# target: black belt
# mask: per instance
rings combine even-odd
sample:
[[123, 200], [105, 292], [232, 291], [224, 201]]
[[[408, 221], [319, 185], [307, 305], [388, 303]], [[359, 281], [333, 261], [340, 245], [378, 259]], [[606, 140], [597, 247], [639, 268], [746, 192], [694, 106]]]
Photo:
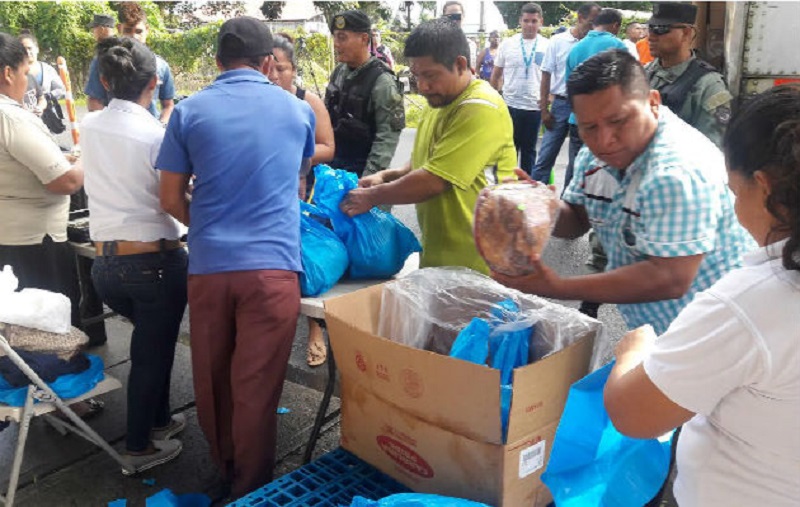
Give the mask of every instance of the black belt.
[[568, 101], [568, 97], [566, 95], [562, 95], [554, 94], [554, 98], [557, 99], [561, 100]]

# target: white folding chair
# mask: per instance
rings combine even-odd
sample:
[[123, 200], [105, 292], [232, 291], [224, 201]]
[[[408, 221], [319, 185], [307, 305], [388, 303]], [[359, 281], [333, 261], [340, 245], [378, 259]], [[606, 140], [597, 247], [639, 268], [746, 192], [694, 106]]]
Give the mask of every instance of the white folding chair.
[[[25, 362], [12, 348], [4, 336], [0, 335], [0, 348], [23, 373], [30, 379], [31, 383], [28, 387], [24, 407], [13, 407], [0, 404], [0, 421], [17, 422], [20, 426], [6, 496], [0, 495], [0, 502], [8, 507], [13, 507], [31, 418], [42, 415], [46, 420], [63, 434], [70, 431], [96, 445], [106, 452], [122, 467], [132, 471], [131, 467], [124, 462], [117, 451], [113, 448], [78, 416], [68, 405], [120, 388], [121, 384], [118, 380], [107, 375], [91, 390], [78, 397], [62, 400]], [[65, 421], [51, 415], [56, 410], [60, 410], [70, 421]]]

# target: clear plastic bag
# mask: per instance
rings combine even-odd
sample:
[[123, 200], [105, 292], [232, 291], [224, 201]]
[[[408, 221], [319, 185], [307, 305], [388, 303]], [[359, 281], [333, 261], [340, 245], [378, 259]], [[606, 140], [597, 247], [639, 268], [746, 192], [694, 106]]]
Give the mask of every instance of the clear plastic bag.
[[524, 183], [508, 183], [486, 187], [480, 192], [476, 206], [474, 224], [474, 235], [477, 249], [492, 270], [510, 276], [519, 276], [533, 272], [531, 257], [541, 254], [549, 239], [558, 214], [558, 200], [554, 192], [544, 185], [535, 185]]
[[[382, 305], [378, 331], [379, 335], [405, 345], [448, 355], [459, 333], [471, 323], [475, 317], [491, 322], [501, 320], [506, 323], [495, 328], [494, 332], [518, 330], [533, 326], [529, 348], [529, 363], [539, 360], [572, 344], [591, 331], [598, 332], [594, 347], [593, 368], [599, 367], [596, 363], [604, 357], [611, 345], [604, 335], [602, 323], [565, 306], [506, 287], [486, 276], [466, 268], [438, 267], [417, 270], [402, 278], [386, 283], [382, 293]], [[519, 311], [502, 303], [511, 300]]]
[[68, 297], [62, 294], [44, 290], [28, 288], [16, 292], [18, 281], [10, 266], [5, 266], [0, 273], [0, 323], [13, 324], [48, 332], [64, 334], [69, 332], [71, 327], [71, 303]]

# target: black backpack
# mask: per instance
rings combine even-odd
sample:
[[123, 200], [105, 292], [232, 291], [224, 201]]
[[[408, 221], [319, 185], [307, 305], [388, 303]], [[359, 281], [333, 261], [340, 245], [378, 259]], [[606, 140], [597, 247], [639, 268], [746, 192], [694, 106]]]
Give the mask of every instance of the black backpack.
[[44, 123], [53, 134], [60, 134], [66, 130], [63, 120], [64, 118], [62, 109], [57, 100], [49, 93], [45, 95], [47, 105], [42, 113], [41, 118]]

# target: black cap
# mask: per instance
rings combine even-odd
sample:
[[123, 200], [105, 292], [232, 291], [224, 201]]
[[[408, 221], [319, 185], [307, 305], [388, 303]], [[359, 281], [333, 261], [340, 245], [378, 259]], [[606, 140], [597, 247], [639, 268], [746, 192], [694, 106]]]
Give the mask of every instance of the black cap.
[[217, 55], [232, 58], [245, 58], [269, 55], [273, 48], [273, 41], [271, 33], [266, 24], [259, 20], [252, 17], [243, 16], [230, 19], [223, 23], [218, 34], [218, 40]]
[[371, 31], [371, 23], [369, 18], [364, 12], [357, 10], [349, 10], [335, 15], [331, 23], [330, 30], [332, 33], [336, 30], [343, 30], [355, 32], [370, 33]]
[[91, 29], [97, 27], [103, 27], [114, 28], [116, 23], [114, 18], [110, 15], [104, 14], [94, 14], [93, 19], [87, 27]]
[[647, 23], [651, 25], [669, 25], [678, 23], [685, 24], [694, 25], [696, 21], [697, 11], [697, 6], [692, 4], [672, 2], [665, 2], [663, 3], [655, 3], [653, 7], [653, 15]]

